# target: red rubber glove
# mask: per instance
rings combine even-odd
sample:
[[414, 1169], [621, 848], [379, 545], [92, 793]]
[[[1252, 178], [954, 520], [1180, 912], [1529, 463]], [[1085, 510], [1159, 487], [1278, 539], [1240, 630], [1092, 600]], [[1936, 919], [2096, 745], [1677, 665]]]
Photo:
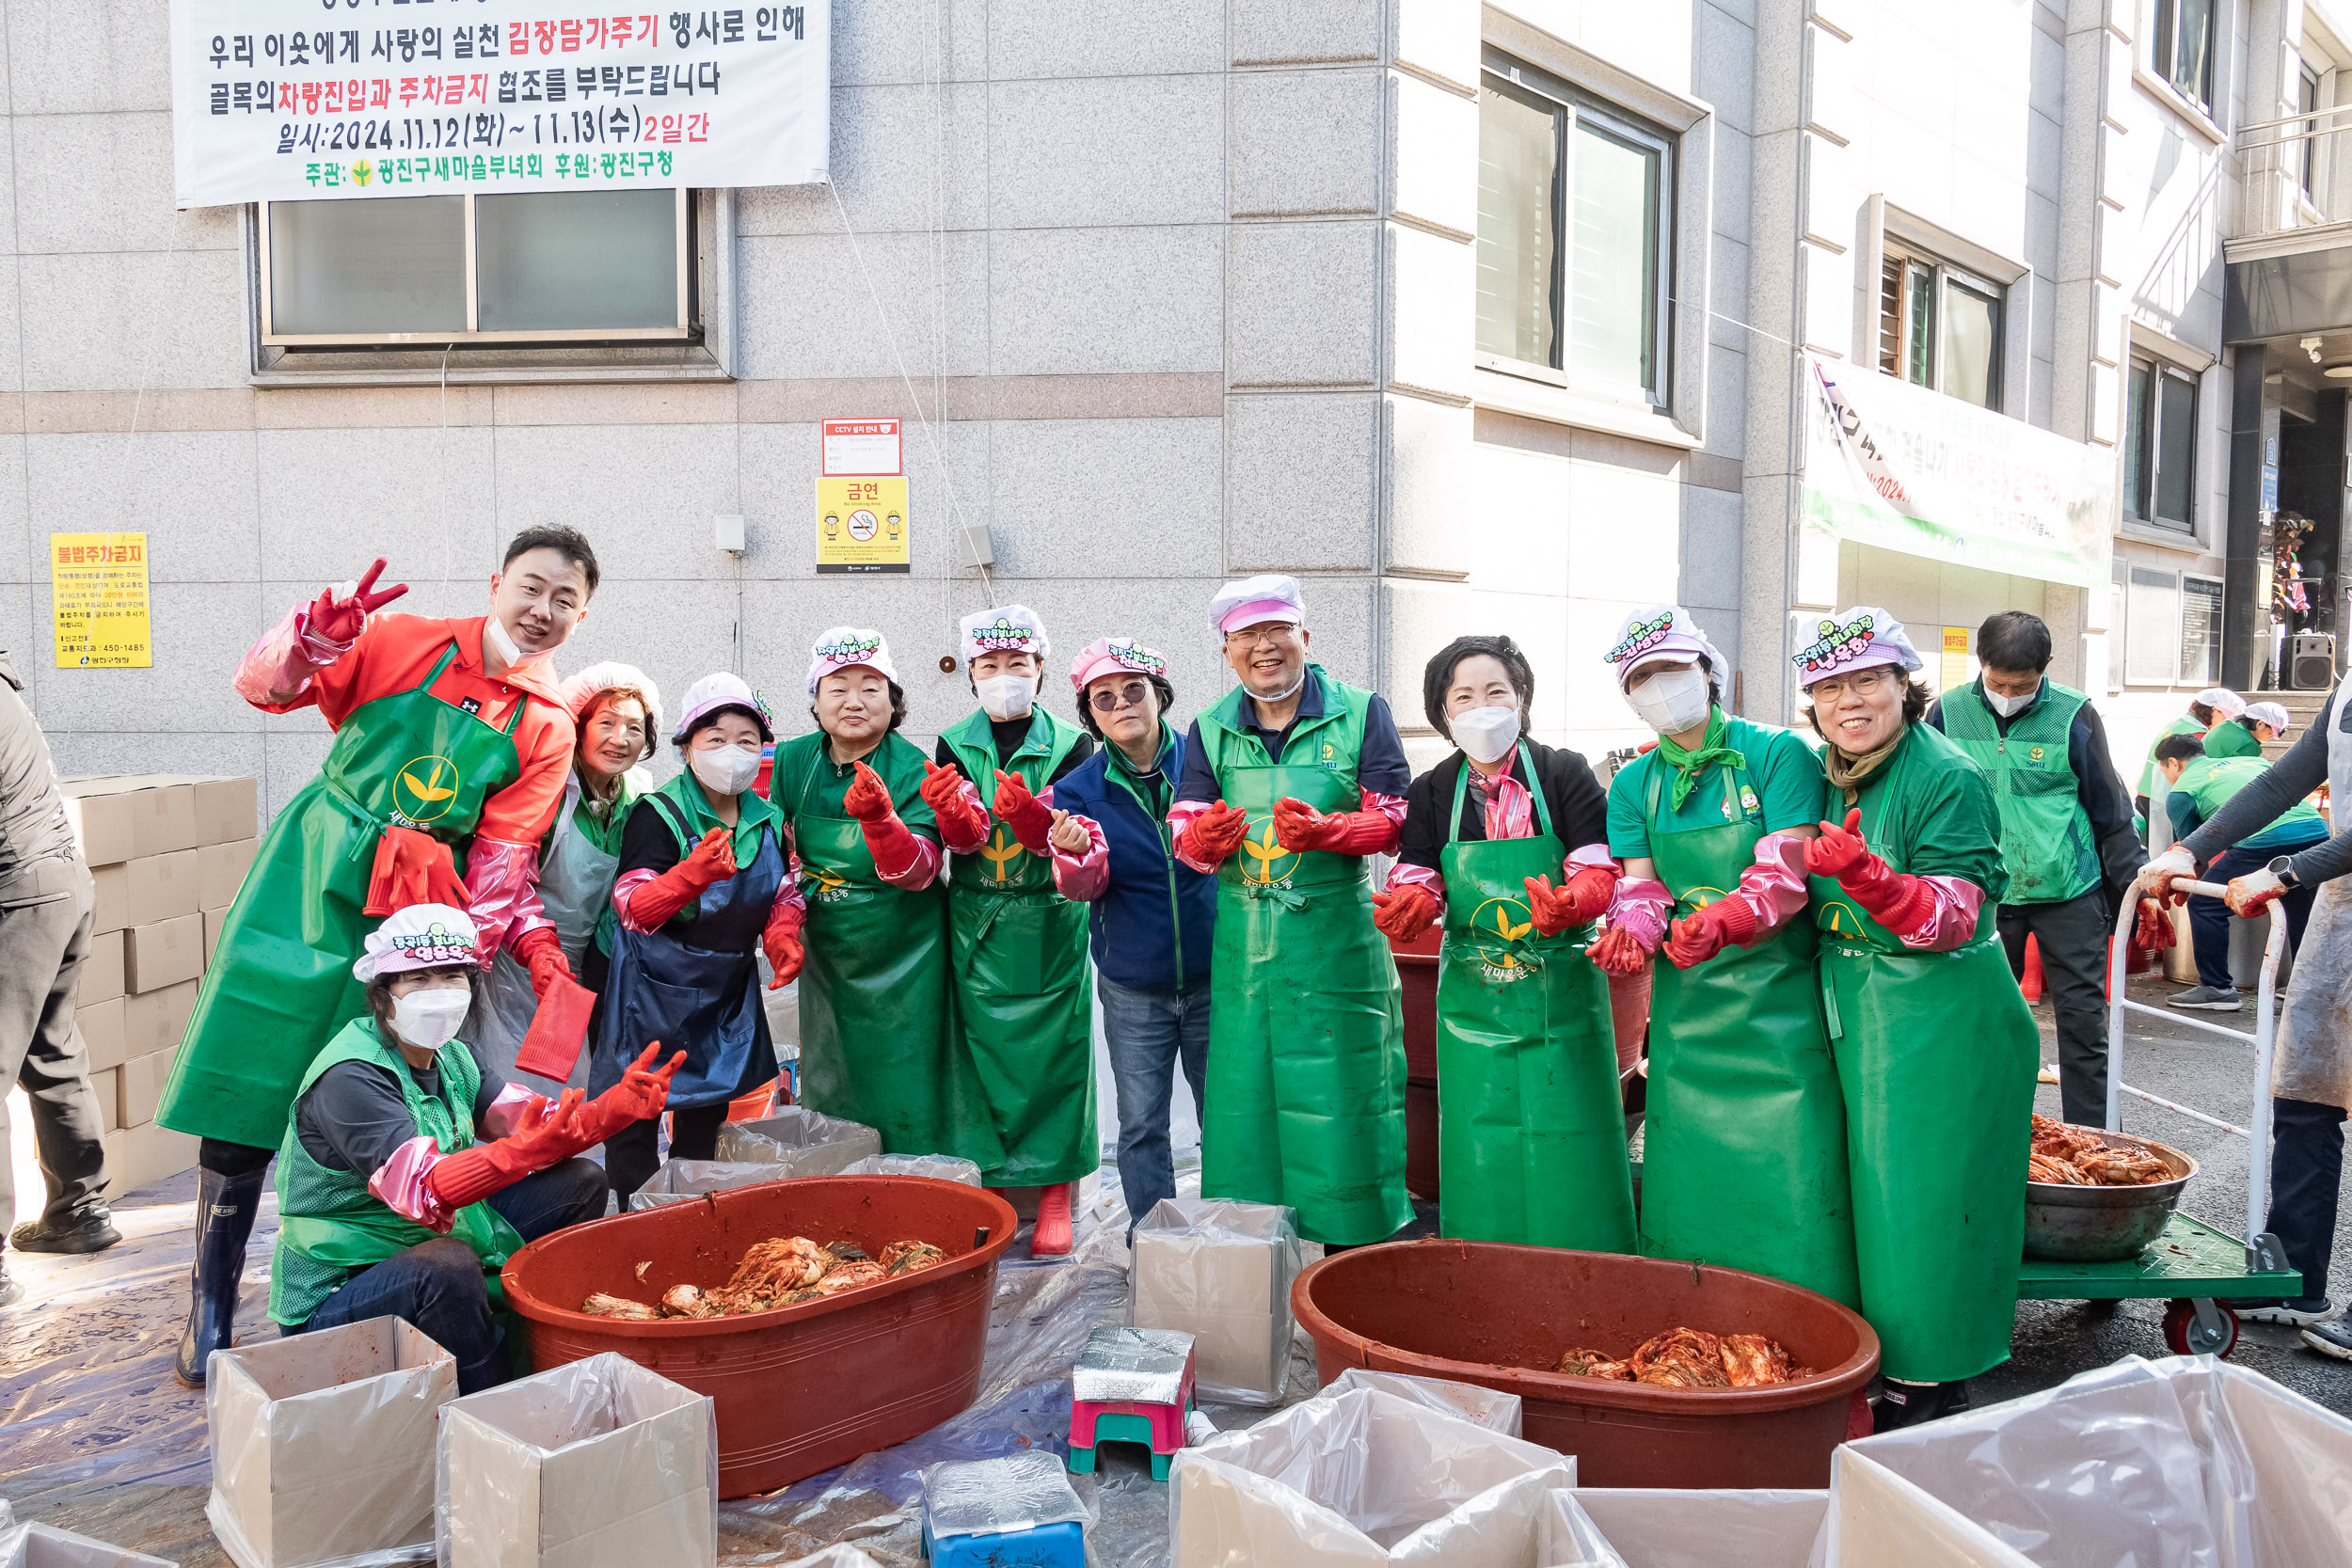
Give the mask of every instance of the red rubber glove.
[[1381, 813], [1370, 810], [1326, 814], [1295, 799], [1286, 797], [1277, 802], [1273, 812], [1278, 845], [1293, 853], [1314, 850], [1359, 855], [1385, 852], [1394, 847], [1396, 825]]
[[864, 760], [854, 763], [853, 780], [844, 796], [844, 808], [848, 815], [863, 823], [872, 824], [893, 816], [894, 804], [887, 786]]
[[941, 767], [926, 758], [926, 777], [918, 795], [931, 810], [940, 827], [943, 838], [951, 844], [978, 844], [987, 840], [989, 830], [987, 816], [965, 791], [963, 774], [953, 768]]
[[890, 793], [879, 776], [862, 760], [855, 764], [854, 777], [844, 798], [844, 810], [860, 822], [866, 844], [878, 867], [884, 863], [904, 868], [919, 852], [915, 838], [896, 814]]
[[1743, 946], [1756, 936], [1757, 922], [1754, 912], [1743, 900], [1726, 896], [1702, 908], [1690, 916], [1671, 922], [1664, 953], [1677, 968], [1690, 968], [1716, 956], [1725, 945]]
[[337, 598], [332, 589], [324, 589], [310, 609], [309, 628], [324, 639], [346, 644], [355, 641], [363, 629], [369, 614], [404, 595], [408, 590], [406, 584], [396, 584], [388, 589], [372, 592], [373, 586], [387, 564], [385, 559], [378, 558], [358, 580], [350, 598]]
[[1420, 939], [1441, 911], [1439, 901], [1423, 885], [1406, 883], [1386, 892], [1375, 892], [1371, 896], [1375, 908], [1375, 925], [1384, 934], [1397, 942], [1409, 943]]
[[1238, 850], [1248, 832], [1248, 814], [1241, 808], [1229, 806], [1220, 799], [1215, 805], [1195, 816], [1179, 836], [1178, 847], [1192, 863], [1214, 866]]
[[1533, 918], [1539, 932], [1549, 937], [1588, 923], [1608, 910], [1618, 877], [1607, 867], [1586, 866], [1565, 877], [1560, 888], [1554, 889], [1549, 875], [1523, 879]]
[[1916, 877], [1893, 871], [1881, 857], [1870, 851], [1860, 830], [1860, 810], [1851, 808], [1842, 826], [1825, 820], [1820, 824], [1820, 837], [1805, 842], [1804, 860], [1808, 874], [1832, 877], [1858, 905], [1887, 929], [1898, 933], [1914, 928], [1932, 911], [1935, 896]]
[[2170, 949], [2177, 944], [2176, 931], [2162, 904], [2154, 898], [2141, 898], [2138, 904], [2137, 922], [2132, 943], [2145, 952], [2155, 953]]
[[774, 972], [769, 990], [780, 989], [797, 977], [804, 960], [804, 947], [802, 936], [805, 913], [798, 904], [780, 902], [773, 906], [762, 935], [763, 947]]
[[578, 982], [564, 954], [556, 929], [551, 926], [542, 926], [524, 933], [509, 944], [514, 955], [527, 965], [534, 997], [543, 998], [557, 975]]
[[1631, 975], [1639, 973], [1649, 962], [1649, 955], [1628, 928], [1613, 926], [1588, 946], [1587, 955], [1594, 963], [1612, 975]]
[[686, 1058], [686, 1052], [677, 1052], [665, 1066], [656, 1069], [652, 1065], [661, 1049], [660, 1041], [652, 1041], [625, 1072], [620, 1082], [581, 1110], [575, 1135], [580, 1141], [565, 1157], [599, 1144], [627, 1126], [659, 1117], [666, 1105], [672, 1081]]
[[537, 1171], [552, 1165], [590, 1145], [579, 1141], [585, 1090], [565, 1088], [555, 1101], [534, 1095], [522, 1113], [520, 1130], [504, 1138], [477, 1144], [441, 1159], [425, 1175], [425, 1188], [452, 1212], [479, 1201]]
[[681, 863], [637, 888], [628, 897], [628, 911], [637, 925], [645, 929], [656, 929], [697, 899], [707, 887], [735, 874], [738, 868], [732, 849], [732, 830], [723, 826], [711, 828]]
[[1053, 811], [1037, 800], [1022, 778], [999, 768], [994, 774], [997, 784], [993, 805], [994, 814], [1010, 827], [1025, 848], [1041, 855], [1047, 853], [1049, 836], [1054, 826]]
[[2240, 918], [2251, 918], [2259, 914], [2270, 903], [2283, 896], [2289, 890], [2277, 874], [2265, 865], [2244, 876], [2233, 879], [2225, 887], [2225, 905]]

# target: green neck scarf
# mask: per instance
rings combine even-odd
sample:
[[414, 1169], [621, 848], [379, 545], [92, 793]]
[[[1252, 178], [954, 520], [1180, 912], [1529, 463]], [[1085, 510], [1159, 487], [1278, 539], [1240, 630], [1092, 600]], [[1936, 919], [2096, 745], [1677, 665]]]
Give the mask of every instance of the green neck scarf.
[[1671, 805], [1679, 812], [1706, 770], [1717, 761], [1735, 768], [1745, 769], [1746, 762], [1742, 752], [1721, 744], [1727, 727], [1725, 716], [1720, 706], [1712, 706], [1702, 745], [1688, 752], [1670, 736], [1661, 735], [1656, 750], [1659, 757], [1677, 772], [1672, 783]]

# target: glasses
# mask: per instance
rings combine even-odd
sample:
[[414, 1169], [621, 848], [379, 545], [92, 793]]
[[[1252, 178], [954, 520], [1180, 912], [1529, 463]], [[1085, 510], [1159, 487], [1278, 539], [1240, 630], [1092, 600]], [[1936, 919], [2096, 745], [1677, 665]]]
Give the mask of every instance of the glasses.
[[1834, 702], [1849, 692], [1866, 698], [1874, 695], [1892, 675], [1885, 668], [1875, 668], [1855, 673], [1848, 676], [1828, 678], [1815, 684], [1809, 690], [1816, 703]]
[[1230, 649], [1256, 645], [1284, 646], [1295, 641], [1299, 628], [1288, 623], [1267, 623], [1229, 632], [1224, 635], [1224, 645]]
[[1116, 691], [1106, 689], [1095, 690], [1089, 694], [1089, 705], [1094, 711], [1101, 714], [1110, 714], [1121, 706], [1140, 706], [1145, 703], [1149, 690], [1147, 684], [1140, 680], [1130, 680]]

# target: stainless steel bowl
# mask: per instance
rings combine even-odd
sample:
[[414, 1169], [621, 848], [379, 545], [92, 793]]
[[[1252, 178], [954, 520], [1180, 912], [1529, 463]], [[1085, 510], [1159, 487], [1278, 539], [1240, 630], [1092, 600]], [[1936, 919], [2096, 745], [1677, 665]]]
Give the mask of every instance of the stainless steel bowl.
[[2108, 1143], [2138, 1147], [2161, 1158], [2175, 1174], [2170, 1180], [2134, 1186], [2083, 1186], [2028, 1181], [2026, 1199], [2024, 1251], [2026, 1257], [2059, 1261], [2106, 1261], [2132, 1259], [2162, 1233], [2178, 1205], [2181, 1192], [2198, 1170], [2195, 1161], [2182, 1151], [2148, 1139], [2119, 1133], [2101, 1133]]

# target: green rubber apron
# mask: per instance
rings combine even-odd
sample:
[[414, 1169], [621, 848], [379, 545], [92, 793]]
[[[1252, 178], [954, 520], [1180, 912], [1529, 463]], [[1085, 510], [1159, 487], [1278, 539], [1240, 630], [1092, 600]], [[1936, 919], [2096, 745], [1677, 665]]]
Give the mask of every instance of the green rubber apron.
[[[1846, 1108], [1861, 1310], [1881, 1338], [1884, 1374], [1915, 1383], [1970, 1378], [2007, 1360], [2015, 1314], [2038, 1033], [1994, 933], [1996, 904], [1988, 897], [1969, 942], [1947, 954], [1912, 951], [1858, 907], [1832, 878], [1813, 877], [1813, 908], [1821, 931], [1820, 974], [1825, 1018]], [[1898, 871], [1907, 845], [1899, 769], [1861, 793], [1862, 828], [1867, 843]], [[1843, 820], [1844, 793], [1833, 784], [1825, 790], [1824, 818]]]
[[[1654, 965], [1641, 1227], [1643, 1254], [1742, 1269], [1793, 1283], [1853, 1307], [1859, 1305], [1844, 1104], [1823, 1024], [1813, 927], [1802, 917], [1751, 948], [1726, 944], [1716, 957], [1687, 970], [1660, 958]], [[1673, 832], [1659, 800], [1667, 768], [1653, 758], [1646, 789], [1645, 820], [1656, 875], [1675, 895], [1677, 917], [1687, 916], [1735, 890], [1765, 830], [1740, 807], [1747, 772], [1722, 765], [1724, 823], [1701, 829]]]
[[[982, 1088], [1003, 1163], [982, 1172], [985, 1186], [1045, 1186], [1077, 1180], [1101, 1165], [1091, 1036], [1092, 985], [1087, 953], [1089, 906], [1063, 898], [1055, 885], [1049, 857], [1031, 853], [991, 810], [988, 840], [976, 854], [953, 856], [948, 902], [952, 964], [957, 982], [961, 1039]], [[1023, 744], [1004, 767], [1040, 794], [1081, 733], [1038, 709]], [[991, 779], [996, 763], [988, 717], [977, 712], [944, 736], [971, 780]]]
[[473, 832], [487, 799], [520, 776], [520, 762], [513, 736], [530, 698], [519, 693], [504, 730], [430, 692], [458, 651], [453, 640], [419, 686], [361, 704], [342, 720], [320, 773], [277, 816], [227, 916], [157, 1115], [172, 1130], [262, 1148], [279, 1145], [297, 1087], [321, 1040], [364, 1010], [363, 989], [351, 968], [374, 920], [363, 913], [378, 840], [387, 826], [411, 827], [454, 846]]
[[1582, 955], [1594, 933], [1591, 924], [1548, 937], [1535, 931], [1526, 899], [1526, 878], [1561, 875], [1566, 850], [1554, 833], [1528, 747], [1518, 748], [1519, 778], [1530, 785], [1537, 832], [1528, 838], [1464, 842], [1459, 832], [1470, 768], [1465, 760], [1454, 792], [1448, 843], [1439, 856], [1447, 900], [1437, 998], [1440, 1180], [1439, 1234], [1449, 1237], [1615, 1252], [1634, 1249], [1634, 1208], [1606, 976]]
[[1363, 858], [1327, 852], [1288, 853], [1277, 844], [1271, 810], [1286, 795], [1326, 812], [1360, 809], [1353, 774], [1321, 767], [1229, 761], [1220, 770], [1224, 800], [1248, 814], [1248, 838], [1221, 866], [1213, 953], [1212, 1031], [1204, 1097], [1202, 1196], [1294, 1206], [1304, 1237], [1341, 1245], [1383, 1241], [1413, 1218], [1405, 1186], [1404, 1059], [1399, 982], [1391, 950], [1375, 926]]
[[800, 1099], [813, 1109], [876, 1128], [885, 1153], [947, 1153], [973, 1160], [985, 1170], [1002, 1163], [984, 1101], [955, 1040], [944, 886], [908, 893], [879, 877], [857, 819], [814, 812], [810, 778], [826, 748], [821, 739], [801, 777], [772, 797], [785, 805], [792, 826], [807, 914], [800, 997]]

